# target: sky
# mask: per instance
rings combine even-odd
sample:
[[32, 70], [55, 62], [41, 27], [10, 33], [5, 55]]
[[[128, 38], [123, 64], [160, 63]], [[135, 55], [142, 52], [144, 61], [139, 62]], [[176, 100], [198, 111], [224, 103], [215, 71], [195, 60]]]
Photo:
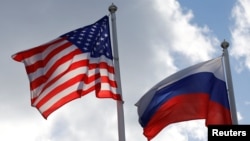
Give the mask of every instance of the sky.
[[[238, 120], [239, 124], [250, 124], [250, 97], [249, 93], [250, 71], [250, 47], [248, 43], [250, 36], [250, 0], [211, 0], [207, 1], [195, 0], [125, 0], [104, 0], [100, 1], [94, 0], [45, 0], [41, 1], [29, 0], [0, 0], [0, 23], [1, 57], [0, 64], [1, 68], [0, 79], [0, 140], [7, 141], [23, 140], [28, 141], [78, 141], [82, 140], [97, 141], [118, 141], [116, 101], [109, 99], [99, 99], [92, 93], [68, 103], [53, 113], [45, 120], [37, 110], [30, 103], [30, 95], [28, 78], [23, 64], [13, 60], [11, 56], [17, 52], [43, 44], [67, 32], [93, 23], [105, 15], [109, 15], [108, 7], [113, 3], [118, 7], [116, 17], [119, 57], [122, 88], [122, 93], [124, 101], [125, 136], [127, 141], [146, 141], [141, 127], [138, 122], [137, 109], [134, 105], [147, 90], [169, 75], [194, 64], [222, 55], [221, 43], [225, 38], [230, 44], [228, 49], [230, 61]], [[207, 130], [203, 120], [192, 120], [169, 125], [156, 136], [152, 141], [165, 141], [169, 140], [182, 141], [202, 141], [207, 140]]]

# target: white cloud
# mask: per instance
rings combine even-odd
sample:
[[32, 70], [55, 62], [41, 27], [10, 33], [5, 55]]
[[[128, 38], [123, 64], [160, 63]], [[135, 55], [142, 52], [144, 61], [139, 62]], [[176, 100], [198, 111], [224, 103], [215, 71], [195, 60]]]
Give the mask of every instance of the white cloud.
[[169, 1], [161, 0], [155, 0], [155, 8], [158, 12], [160, 16], [161, 25], [159, 30], [161, 35], [163, 39], [161, 43], [173, 54], [172, 57], [176, 57], [176, 53], [177, 54], [181, 55], [179, 62], [186, 61], [190, 63], [195, 63], [204, 60], [210, 59], [215, 52], [214, 46], [219, 43], [217, 38], [213, 35], [211, 30], [205, 25], [201, 27], [195, 24], [191, 23], [194, 17], [194, 16], [191, 10], [184, 12], [184, 11], [178, 1], [174, 0], [167, 0]]
[[236, 4], [232, 10], [232, 16], [234, 23], [231, 28], [232, 44], [232, 49], [231, 53], [234, 57], [238, 59], [240, 65], [238, 66], [237, 70], [242, 71], [242, 67], [246, 67], [246, 68], [250, 69], [250, 47], [248, 43], [250, 38], [250, 10], [249, 12], [250, 5], [250, 1], [248, 0], [238, 0], [236, 3]]
[[240, 112], [237, 112], [237, 117], [238, 121], [240, 121], [244, 118], [243, 117]]
[[48, 124], [40, 122], [37, 120], [33, 120], [29, 118], [28, 119], [20, 121], [13, 121], [12, 119], [12, 126], [8, 126], [11, 124], [8, 122], [0, 122], [1, 125], [0, 132], [1, 133], [0, 140], [13, 141], [23, 139], [21, 140], [34, 141], [48, 141], [48, 138], [46, 137], [48, 134], [47, 126]]
[[246, 105], [250, 105], [250, 101], [246, 101], [245, 104]]
[[[215, 52], [214, 46], [218, 45], [219, 43], [218, 39], [213, 35], [211, 30], [206, 26], [201, 27], [201, 26], [192, 23], [194, 16], [191, 10], [184, 12], [179, 2], [175, 0], [155, 0], [154, 3], [154, 8], [158, 14], [158, 21], [162, 22], [155, 22], [154, 31], [151, 31], [155, 38], [151, 40], [154, 50], [155, 54], [155, 62], [162, 65], [154, 72], [158, 74], [158, 77], [162, 76], [162, 78], [167, 76], [171, 73], [195, 63], [212, 58]], [[179, 123], [176, 123], [167, 127], [155, 137], [155, 140], [166, 140], [187, 141], [191, 138], [197, 140], [206, 140], [207, 136], [207, 131], [205, 125], [204, 120], [196, 120], [192, 121], [183, 122]]]
[[190, 120], [192, 121], [188, 121], [171, 124], [161, 131], [155, 138], [155, 140], [168, 140], [183, 141], [187, 141], [191, 139], [200, 140], [198, 141], [203, 141], [207, 139], [207, 128], [205, 125], [205, 120]]

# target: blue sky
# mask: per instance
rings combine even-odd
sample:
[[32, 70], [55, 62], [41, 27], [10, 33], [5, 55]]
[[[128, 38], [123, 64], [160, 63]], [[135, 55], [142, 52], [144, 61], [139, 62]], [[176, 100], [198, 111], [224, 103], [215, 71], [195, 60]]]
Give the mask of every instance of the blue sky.
[[[23, 64], [13, 61], [10, 56], [15, 53], [45, 43], [67, 32], [92, 23], [105, 15], [109, 14], [108, 7], [113, 3], [118, 6], [117, 16], [117, 29], [120, 64], [123, 96], [125, 101], [124, 105], [126, 141], [147, 141], [142, 134], [142, 129], [139, 124], [136, 108], [134, 105], [145, 92], [162, 79], [179, 70], [189, 66], [218, 56], [222, 54], [221, 43], [225, 38], [230, 44], [229, 49], [237, 112], [240, 124], [250, 124], [249, 110], [250, 106], [249, 84], [250, 80], [250, 47], [248, 43], [250, 36], [250, 2], [246, 0], [211, 0], [207, 1], [195, 0], [191, 1], [185, 0], [129, 0], [125, 1], [117, 0], [107, 0], [103, 1], [91, 0], [76, 0], [72, 1], [64, 0], [45, 0], [41, 1], [27, 0], [0, 0], [0, 8], [1, 50], [0, 54], [1, 58], [0, 91], [0, 140], [9, 141], [23, 140], [30, 141], [64, 141], [75, 140], [108, 141], [117, 140], [117, 121], [116, 104], [113, 100], [103, 99], [97, 99], [92, 93], [69, 103], [53, 113], [45, 120], [37, 110], [30, 106], [30, 97], [28, 79]], [[153, 141], [173, 140], [178, 141], [203, 141], [207, 139], [207, 131], [203, 119], [173, 124], [165, 128]]]
[[194, 20], [193, 22], [200, 25], [208, 25], [213, 31], [218, 38], [224, 38], [229, 39], [230, 37], [230, 32], [228, 29], [228, 28], [231, 24], [232, 21], [231, 16], [231, 11], [236, 1], [236, 0], [221, 1], [217, 1], [217, 2], [213, 0], [204, 2], [205, 1], [195, 0], [191, 2], [186, 0], [181, 0], [178, 2], [180, 2], [183, 8], [184, 9], [188, 9], [193, 11], [194, 16]]

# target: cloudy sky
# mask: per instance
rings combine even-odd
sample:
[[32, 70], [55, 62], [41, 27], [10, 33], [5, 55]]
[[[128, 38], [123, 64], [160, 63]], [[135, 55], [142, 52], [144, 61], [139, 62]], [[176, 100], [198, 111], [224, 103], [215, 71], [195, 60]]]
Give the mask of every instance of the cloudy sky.
[[[138, 122], [137, 110], [134, 105], [145, 92], [162, 79], [179, 70], [199, 62], [214, 58], [222, 54], [221, 43], [225, 38], [230, 44], [229, 52], [236, 104], [239, 124], [250, 124], [250, 97], [249, 93], [250, 71], [250, 47], [248, 41], [250, 37], [250, 0], [209, 0], [205, 1], [197, 0], [135, 0], [101, 0], [39, 0], [0, 0], [0, 17], [1, 57], [0, 64], [1, 68], [0, 79], [0, 140], [7, 141], [15, 141], [19, 140], [32, 141], [78, 141], [82, 140], [93, 141], [118, 141], [116, 101], [109, 99], [97, 99], [92, 93], [69, 103], [53, 113], [45, 120], [38, 111], [30, 105], [29, 83], [23, 64], [14, 61], [11, 57], [14, 53], [45, 43], [67, 32], [92, 23], [104, 16], [109, 14], [108, 8], [112, 2], [119, 7], [116, 16], [121, 78], [124, 103], [125, 132], [127, 141], [147, 141], [142, 133], [142, 129]], [[164, 141], [168, 140], [183, 141], [203, 141], [207, 139], [207, 130], [204, 124], [204, 120], [195, 120], [169, 125], [152, 140], [155, 141]]]

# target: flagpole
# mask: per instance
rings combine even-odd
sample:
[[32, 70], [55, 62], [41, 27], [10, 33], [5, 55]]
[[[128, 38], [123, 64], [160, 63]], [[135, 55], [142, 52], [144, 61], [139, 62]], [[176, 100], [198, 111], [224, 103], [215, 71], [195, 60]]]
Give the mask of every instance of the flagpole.
[[[109, 8], [110, 14], [111, 12], [112, 29], [113, 44], [114, 58], [114, 63], [116, 78], [117, 84], [118, 82], [118, 87], [117, 89], [119, 94], [122, 96], [121, 82], [120, 75], [119, 59], [118, 50], [117, 32], [116, 31], [116, 18], [115, 13], [117, 10], [117, 6], [115, 6], [112, 2], [112, 4]], [[123, 101], [117, 101], [117, 107], [118, 125], [118, 133], [119, 141], [125, 141], [125, 131], [124, 118]]]
[[230, 107], [232, 119], [232, 123], [235, 125], [239, 124], [238, 123], [237, 117], [237, 113], [235, 101], [233, 85], [232, 80], [230, 65], [228, 52], [227, 48], [229, 47], [229, 43], [228, 42], [224, 40], [221, 44], [221, 46], [223, 49], [223, 56], [225, 64], [225, 68], [226, 72], [227, 82], [229, 97]]

